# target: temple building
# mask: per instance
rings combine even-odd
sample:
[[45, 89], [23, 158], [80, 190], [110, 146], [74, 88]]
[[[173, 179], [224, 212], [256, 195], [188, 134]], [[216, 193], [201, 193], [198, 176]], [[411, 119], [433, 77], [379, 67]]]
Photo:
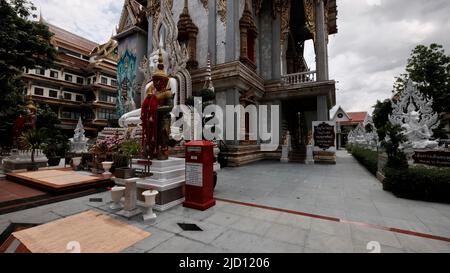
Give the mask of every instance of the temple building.
[[337, 148], [345, 148], [347, 141], [348, 134], [353, 130], [360, 124], [364, 126], [372, 122], [372, 118], [368, 112], [346, 112], [343, 108], [339, 106], [332, 119], [332, 121], [335, 121], [337, 126]]
[[[143, 95], [142, 86], [146, 84], [148, 77], [140, 69], [163, 39], [166, 50], [170, 51], [179, 44], [186, 55], [186, 71], [173, 76], [177, 78], [180, 88], [177, 92], [178, 103], [183, 103], [192, 96], [192, 92], [202, 88], [207, 71], [206, 67], [209, 56], [212, 66], [212, 78], [215, 86], [216, 104], [225, 109], [225, 105], [276, 105], [280, 107], [279, 128], [279, 137], [280, 141], [288, 130], [291, 136], [292, 150], [290, 154], [291, 160], [303, 162], [313, 121], [330, 121], [329, 110], [336, 105], [335, 81], [329, 77], [328, 58], [328, 36], [337, 33], [337, 13], [336, 0], [186, 0], [182, 1], [164, 0], [125, 0], [115, 38], [118, 42], [118, 93], [120, 97], [128, 96], [133, 98], [137, 106], [141, 104]], [[228, 166], [237, 166], [268, 158], [280, 160], [281, 150], [266, 152], [260, 150], [261, 141], [241, 140], [235, 139], [221, 142], [221, 156], [226, 159]], [[315, 56], [315, 70], [310, 69], [305, 59], [305, 41], [313, 41]], [[241, 116], [244, 122], [235, 121], [236, 126], [235, 133], [239, 130], [249, 131], [248, 112]], [[165, 28], [161, 28], [162, 17], [173, 17], [174, 23], [169, 22]], [[124, 101], [118, 98], [118, 115], [124, 114]]]
[[48, 104], [61, 120], [61, 128], [71, 136], [77, 124], [79, 117], [81, 117], [88, 135], [95, 135], [112, 121], [117, 120], [116, 111], [116, 96], [117, 82], [116, 78], [117, 56], [117, 42], [112, 39], [105, 44], [101, 45], [62, 29], [45, 21], [41, 17], [40, 21], [48, 26], [50, 31], [54, 34], [52, 38], [52, 43], [57, 51], [57, 60], [54, 67], [46, 70], [38, 68], [27, 70], [23, 75], [27, 88], [27, 95], [32, 95], [34, 102]]

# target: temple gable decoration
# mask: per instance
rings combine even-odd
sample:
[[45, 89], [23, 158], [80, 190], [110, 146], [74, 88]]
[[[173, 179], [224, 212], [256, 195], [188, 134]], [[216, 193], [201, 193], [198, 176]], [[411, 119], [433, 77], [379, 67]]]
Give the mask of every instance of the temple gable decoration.
[[145, 11], [142, 5], [137, 2], [138, 1], [132, 0], [125, 0], [124, 7], [122, 10], [122, 13], [119, 22], [119, 24], [116, 30], [117, 33], [121, 33], [126, 30], [134, 26], [138, 26], [143, 25], [146, 23], [145, 16]]
[[91, 54], [92, 56], [96, 56], [97, 59], [104, 58], [110, 59], [116, 61], [118, 60], [118, 56], [117, 52], [118, 48], [118, 43], [115, 39], [110, 39], [107, 43], [98, 46], [92, 50]]

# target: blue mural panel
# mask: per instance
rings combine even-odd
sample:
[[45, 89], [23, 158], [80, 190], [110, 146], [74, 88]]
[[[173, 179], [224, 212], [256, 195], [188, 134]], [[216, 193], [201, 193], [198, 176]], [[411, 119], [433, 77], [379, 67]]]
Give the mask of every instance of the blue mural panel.
[[119, 117], [128, 112], [133, 110], [134, 103], [134, 99], [136, 91], [134, 88], [136, 79], [137, 69], [137, 60], [136, 56], [127, 49], [126, 49], [120, 58], [118, 62], [117, 69], [118, 91], [117, 102], [117, 113]]

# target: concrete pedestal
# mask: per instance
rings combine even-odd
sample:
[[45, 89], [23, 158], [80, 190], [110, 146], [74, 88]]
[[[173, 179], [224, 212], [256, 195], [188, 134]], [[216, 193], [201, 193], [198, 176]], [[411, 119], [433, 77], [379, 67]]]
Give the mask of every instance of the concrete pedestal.
[[[164, 161], [156, 160], [152, 160], [152, 164], [149, 171], [154, 175], [147, 178], [137, 178], [137, 191], [138, 205], [144, 205], [144, 200], [142, 193], [147, 190], [156, 190], [160, 193], [156, 197], [156, 203], [154, 207], [155, 211], [165, 211], [184, 202], [185, 171], [185, 160], [181, 158], [170, 158]], [[145, 167], [137, 165], [137, 160], [133, 160], [133, 168], [140, 169]], [[123, 182], [119, 179], [115, 179], [116, 183], [123, 186]]]
[[308, 145], [307, 147], [307, 151], [306, 156], [305, 164], [309, 165], [314, 164], [313, 151], [313, 147], [312, 145]]
[[282, 145], [282, 155], [280, 161], [283, 162], [289, 162], [289, 146], [287, 145]]
[[117, 212], [117, 215], [124, 216], [122, 217], [130, 218], [141, 213], [141, 212], [137, 207], [137, 184], [138, 178], [124, 179], [119, 179], [115, 178], [114, 181], [117, 183], [125, 186], [125, 201], [123, 210]]
[[336, 156], [335, 152], [320, 151], [318, 152], [314, 152], [314, 163], [317, 164], [336, 164]]

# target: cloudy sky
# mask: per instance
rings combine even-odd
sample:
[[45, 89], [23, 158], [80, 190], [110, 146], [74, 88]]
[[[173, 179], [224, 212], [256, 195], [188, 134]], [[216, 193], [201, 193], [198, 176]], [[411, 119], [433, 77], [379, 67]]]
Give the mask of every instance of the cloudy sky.
[[[450, 54], [450, 0], [337, 0], [338, 8], [338, 34], [332, 36], [329, 43], [330, 73], [331, 78], [337, 80], [337, 104], [342, 106], [346, 111], [372, 111], [371, 107], [378, 99], [382, 100], [390, 96], [395, 76], [403, 72], [408, 57], [412, 49], [418, 44], [428, 44], [435, 42], [444, 45], [446, 52]], [[51, 23], [100, 43], [107, 41], [118, 22], [123, 0], [32, 0], [37, 8], [42, 10], [43, 17]], [[308, 61], [313, 63], [314, 54], [309, 45]]]

